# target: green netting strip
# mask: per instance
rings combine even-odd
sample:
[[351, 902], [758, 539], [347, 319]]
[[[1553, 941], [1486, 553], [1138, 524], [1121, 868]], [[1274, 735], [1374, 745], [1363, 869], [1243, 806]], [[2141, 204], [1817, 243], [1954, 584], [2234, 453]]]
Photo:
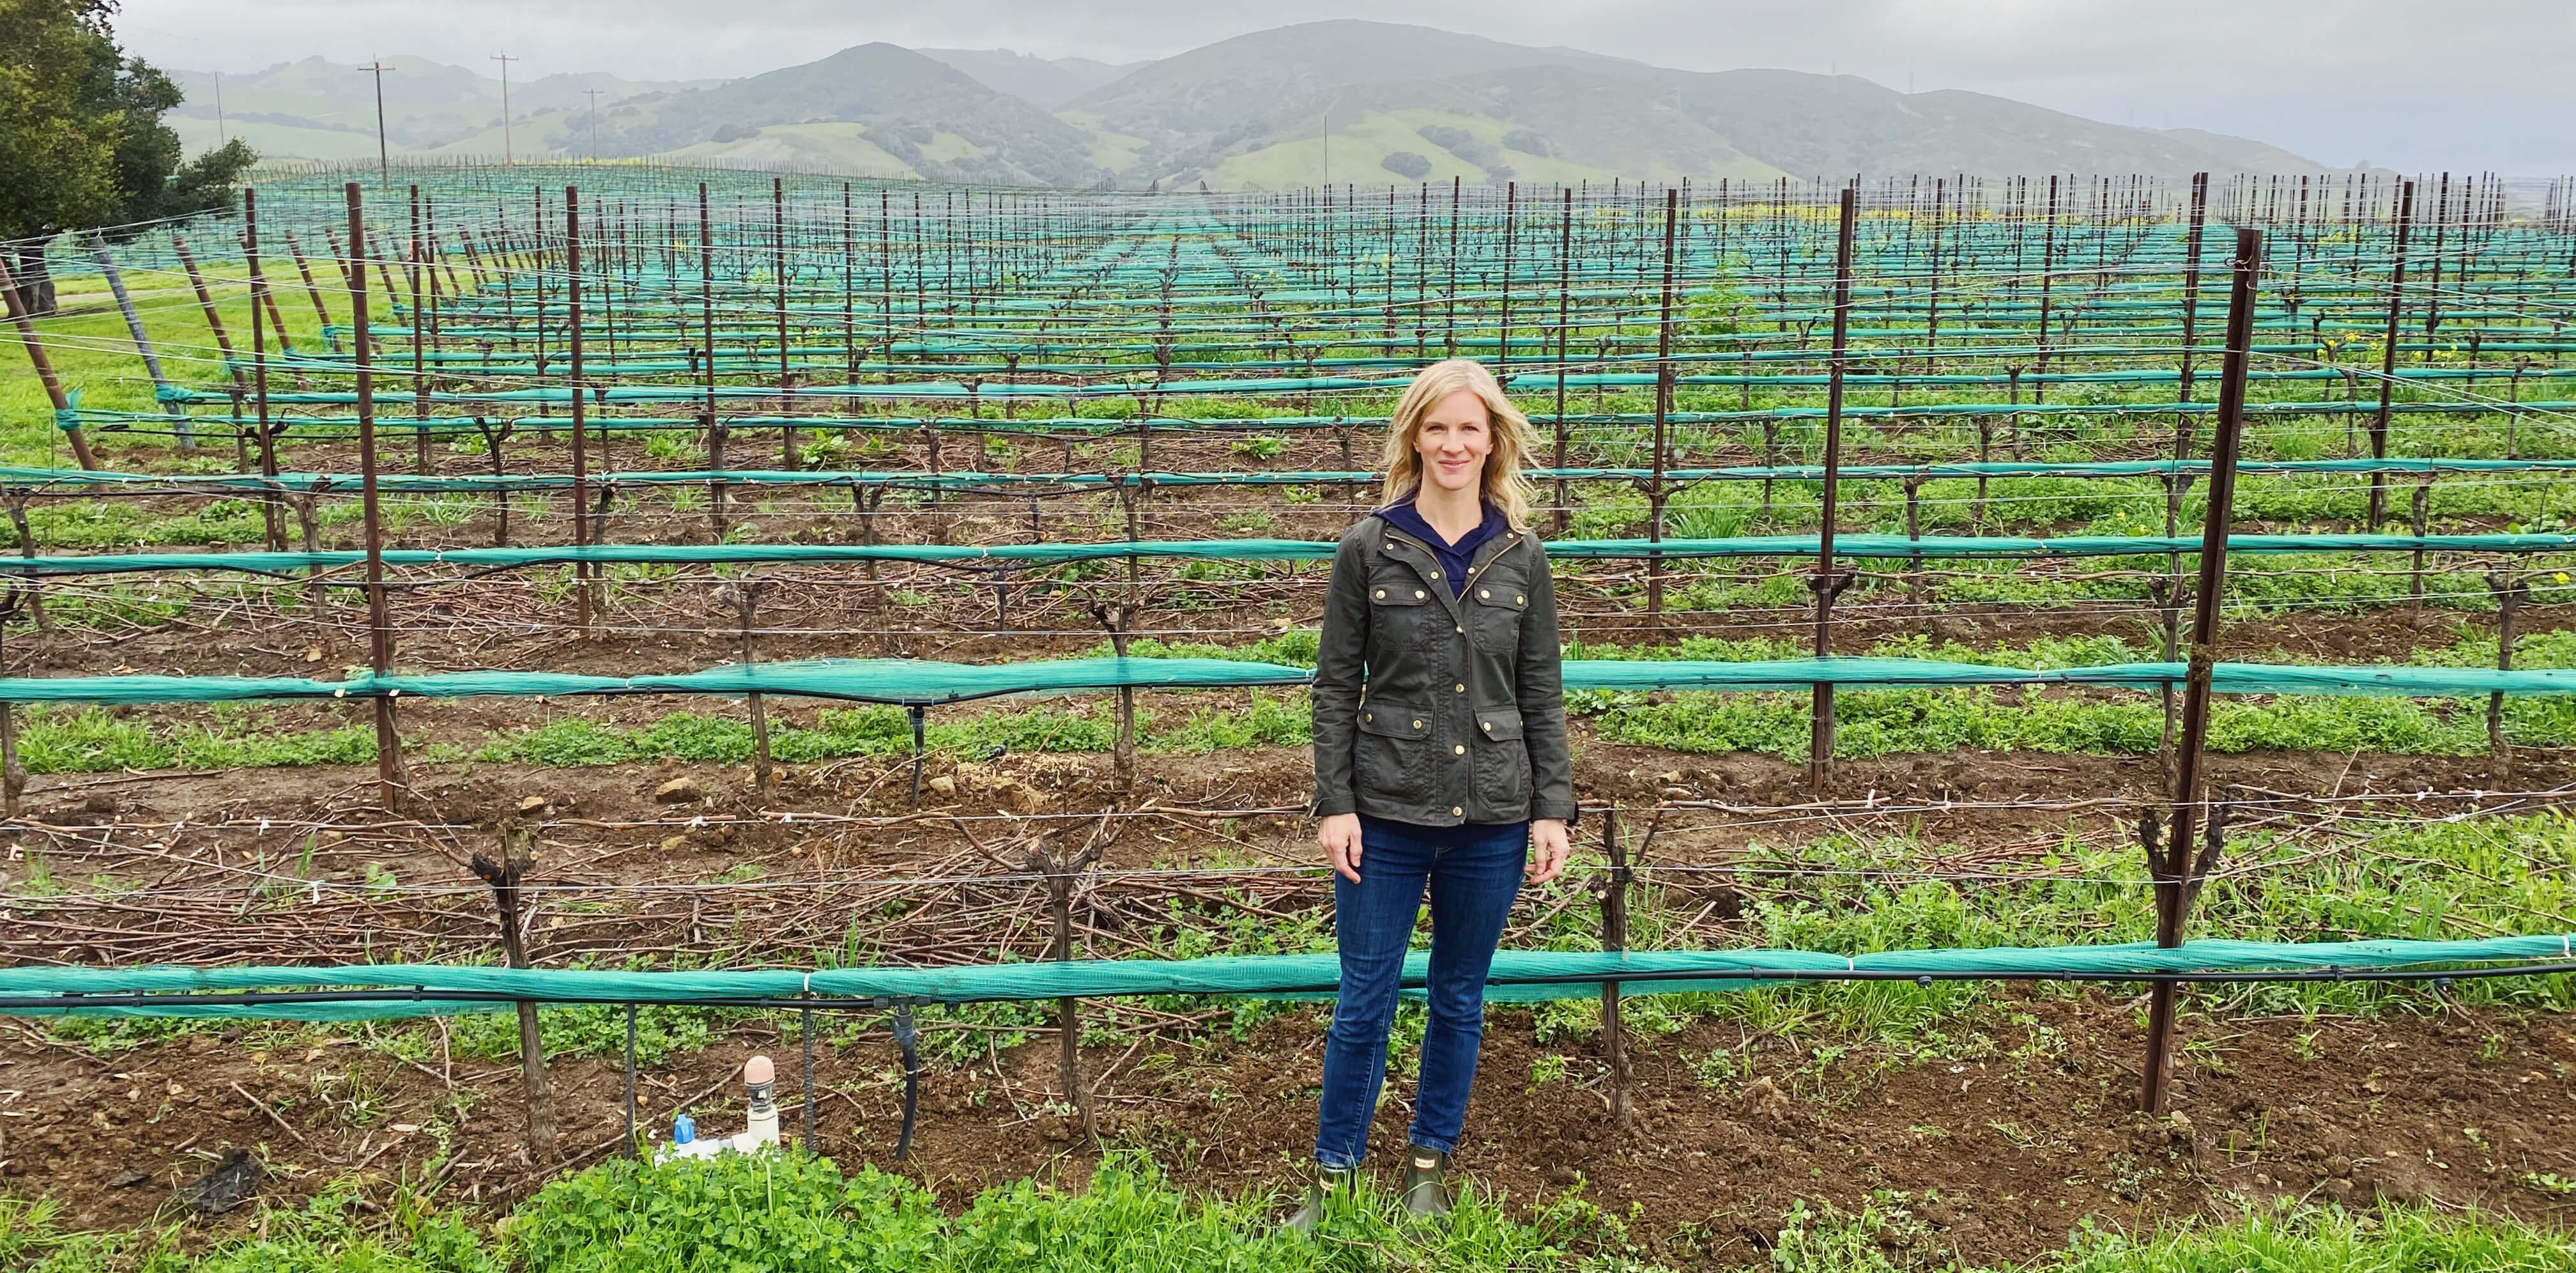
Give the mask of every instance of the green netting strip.
[[[1191, 486], [1357, 484], [1375, 489], [1383, 474], [1365, 470], [1284, 470], [1127, 473], [838, 470], [748, 470], [643, 470], [592, 474], [583, 480], [595, 487], [708, 484], [940, 487], [1047, 486]], [[172, 475], [0, 465], [0, 485], [162, 488], [186, 490], [312, 492], [356, 491], [363, 481], [356, 473], [317, 473]], [[2040, 477], [2121, 478], [2205, 474], [2208, 460], [2158, 460], [2083, 462], [1963, 462], [1845, 465], [1839, 471], [1845, 480], [1882, 480]], [[2240, 462], [2240, 473], [2265, 475], [2503, 473], [2576, 471], [2576, 459], [2391, 458]], [[402, 491], [473, 492], [565, 489], [574, 483], [569, 473], [490, 475], [380, 474], [379, 488]], [[1825, 474], [1821, 465], [1739, 465], [1664, 470], [1667, 481], [1820, 481]], [[1529, 468], [1530, 480], [1645, 480], [1655, 475], [1651, 469], [1608, 467]]]
[[[340, 682], [297, 678], [137, 675], [0, 679], [0, 702], [166, 703], [361, 697], [522, 697], [667, 693], [728, 696], [750, 693], [898, 704], [938, 704], [1013, 694], [1133, 688], [1201, 689], [1301, 685], [1312, 679], [1306, 668], [1219, 659], [1100, 658], [977, 665], [908, 660], [818, 660], [727, 666], [691, 673], [622, 677], [502, 670], [377, 677], [364, 671]], [[1739, 662], [1568, 660], [1562, 665], [1566, 689], [1753, 691], [1800, 689], [1819, 683], [1864, 687], [2083, 686], [2149, 689], [2182, 682], [2188, 669], [2183, 663], [2136, 663], [2055, 669], [2028, 669], [1919, 659], [1854, 657]], [[2576, 669], [2503, 670], [2469, 667], [2313, 666], [2221, 663], [2214, 669], [2213, 686], [2219, 693], [2434, 697], [2576, 695]]]
[[[386, 549], [381, 560], [393, 567], [451, 566], [472, 571], [572, 563], [660, 565], [815, 564], [866, 560], [1023, 567], [1128, 557], [1236, 561], [1312, 561], [1330, 559], [1335, 543], [1247, 538], [1222, 540], [968, 545], [900, 544], [603, 544], [498, 548]], [[2197, 554], [2200, 536], [2075, 536], [2051, 537], [1845, 534], [1836, 536], [1836, 557], [1868, 559], [2019, 559]], [[68, 575], [185, 571], [225, 571], [283, 575], [361, 565], [368, 557], [360, 550], [179, 552], [0, 558], [0, 575]], [[2426, 534], [2238, 534], [2227, 539], [2232, 555], [2331, 552], [2548, 553], [2576, 551], [2576, 535], [2520, 533]], [[1815, 534], [1713, 538], [1564, 540], [1547, 544], [1549, 555], [1563, 559], [1814, 557], [1820, 545]]]
[[[953, 1003], [1151, 995], [1327, 996], [1338, 984], [1337, 956], [1312, 954], [900, 968], [686, 972], [613, 972], [418, 965], [79, 968], [35, 967], [0, 969], [0, 998], [66, 997], [60, 1003], [8, 1004], [0, 1013], [34, 1016], [248, 1017], [311, 1020], [347, 1020], [496, 1010], [506, 1005], [438, 999], [440, 991], [499, 995], [526, 1001], [666, 1004], [811, 996]], [[2138, 975], [2351, 972], [2569, 959], [2572, 942], [2564, 934], [2447, 941], [2387, 940], [2305, 943], [2200, 940], [2167, 950], [2147, 944], [1897, 950], [1851, 956], [1794, 950], [1584, 952], [1504, 951], [1495, 957], [1487, 997], [1492, 1000], [1533, 1001], [1596, 996], [1603, 980], [1620, 980], [1629, 995], [1737, 990], [1838, 974], [2002, 978], [2038, 977], [2115, 979]], [[183, 994], [297, 990], [413, 991], [420, 999], [350, 1003], [84, 1005], [70, 995]], [[1429, 957], [1419, 950], [1406, 958], [1404, 985], [1419, 991]]]
[[[1382, 428], [1384, 419], [1378, 414], [1295, 417], [1068, 417], [1011, 419], [967, 417], [935, 419], [819, 414], [792, 416], [721, 413], [719, 423], [732, 430], [795, 429], [821, 434], [839, 431], [908, 432], [931, 428], [999, 435], [1123, 435], [1148, 426], [1158, 431], [1234, 432], [1329, 428]], [[1852, 420], [2165, 416], [2214, 414], [2211, 403], [1925, 403], [1896, 406], [1847, 405], [1841, 414]], [[414, 398], [381, 398], [376, 427], [480, 434], [486, 426], [511, 425], [519, 434], [571, 428], [571, 417], [545, 414], [413, 415]], [[2397, 415], [2567, 415], [2576, 412], [2576, 399], [2503, 402], [2479, 399], [2393, 401], [2387, 409]], [[1784, 405], [1740, 410], [1677, 410], [1667, 413], [1667, 423], [1708, 425], [1825, 419], [1829, 408]], [[2290, 418], [2366, 414], [2380, 409], [2376, 399], [2320, 399], [2253, 402], [2243, 408], [2248, 418]], [[592, 431], [699, 431], [698, 416], [594, 415], [583, 421]], [[86, 408], [77, 418], [108, 428], [167, 425], [171, 417], [158, 413]], [[270, 420], [270, 427], [280, 430], [355, 429], [357, 416], [315, 414]], [[1652, 419], [1647, 413], [1571, 413], [1562, 418], [1570, 424], [1642, 424]], [[191, 414], [196, 422], [252, 428], [257, 419], [237, 413]], [[317, 400], [311, 405], [352, 404], [348, 395], [317, 394], [272, 395], [272, 404], [287, 396]], [[1560, 417], [1541, 411], [1530, 416], [1535, 424], [1552, 427]], [[776, 389], [744, 391], [745, 399], [775, 399]], [[675, 405], [697, 400], [685, 391], [670, 401]], [[199, 404], [222, 400], [201, 396]]]
[[[2145, 662], [2056, 669], [2029, 669], [1899, 658], [1843, 657], [1741, 662], [1570, 660], [1563, 664], [1568, 689], [1778, 690], [1803, 688], [1821, 682], [1860, 687], [1922, 687], [1995, 685], [2088, 686], [2151, 689], [2183, 682], [2188, 670], [2186, 663]], [[2220, 693], [2345, 696], [2469, 697], [2497, 692], [2515, 696], [2546, 696], [2576, 693], [2576, 670], [2498, 670], [2485, 667], [2329, 666], [2220, 663], [2213, 668], [2213, 688]]]

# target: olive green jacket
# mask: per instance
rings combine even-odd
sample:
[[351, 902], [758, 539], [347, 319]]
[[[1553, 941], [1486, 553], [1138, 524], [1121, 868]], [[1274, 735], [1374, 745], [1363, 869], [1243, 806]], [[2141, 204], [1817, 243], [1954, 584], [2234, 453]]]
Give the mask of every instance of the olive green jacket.
[[1535, 533], [1509, 530], [1476, 551], [1463, 595], [1454, 597], [1431, 549], [1372, 514], [1341, 538], [1334, 561], [1312, 694], [1316, 816], [1356, 812], [1413, 824], [1435, 826], [1576, 818], [1561, 677], [1558, 623], [1548, 561]]

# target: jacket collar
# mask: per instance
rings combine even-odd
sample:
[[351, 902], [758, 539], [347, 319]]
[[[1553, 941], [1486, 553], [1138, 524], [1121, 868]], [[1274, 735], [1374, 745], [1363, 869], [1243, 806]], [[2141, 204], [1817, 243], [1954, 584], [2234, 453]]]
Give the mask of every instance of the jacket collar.
[[[1436, 553], [1417, 537], [1396, 528], [1382, 516], [1372, 512], [1370, 520], [1377, 523], [1382, 551], [1412, 568], [1430, 588], [1426, 589], [1455, 615], [1463, 599], [1431, 574], [1438, 569]], [[1516, 529], [1507, 529], [1479, 547], [1471, 559], [1470, 577], [1481, 571], [1494, 560], [1529, 538], [1532, 532]]]

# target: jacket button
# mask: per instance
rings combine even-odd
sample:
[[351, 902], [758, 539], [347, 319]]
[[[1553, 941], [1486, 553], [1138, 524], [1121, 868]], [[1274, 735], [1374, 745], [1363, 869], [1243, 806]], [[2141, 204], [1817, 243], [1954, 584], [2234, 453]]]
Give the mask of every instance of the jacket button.
[[1440, 570], [1435, 569], [1430, 572], [1430, 577], [1434, 579], [1442, 578]]
[[1376, 599], [1384, 599], [1386, 594], [1383, 589], [1378, 589], [1374, 594]]
[[1490, 599], [1491, 595], [1490, 590], [1484, 589], [1480, 589], [1479, 593], [1480, 599]]
[[1458, 631], [1463, 632], [1467, 630], [1464, 628], [1460, 628]]
[[1454, 753], [1460, 755], [1464, 755], [1466, 750], [1462, 744], [1454, 746]]
[[1422, 590], [1417, 589], [1414, 593], [1415, 598], [1418, 600], [1424, 599], [1427, 594]]
[[1515, 604], [1526, 604], [1526, 599], [1525, 595], [1515, 595]]
[[1422, 721], [1417, 719], [1412, 722], [1412, 727], [1415, 729], [1422, 729], [1424, 726]]
[[1459, 807], [1453, 806], [1452, 811], [1453, 816], [1463, 816], [1463, 808]]
[[1464, 693], [1466, 689], [1465, 685], [1462, 683], [1457, 683], [1455, 686], [1455, 692]]
[[1363, 716], [1364, 721], [1373, 723], [1374, 718], [1372, 713], [1364, 713]]
[[1481, 722], [1481, 727], [1486, 731], [1490, 732], [1492, 728], [1492, 722], [1489, 720]]

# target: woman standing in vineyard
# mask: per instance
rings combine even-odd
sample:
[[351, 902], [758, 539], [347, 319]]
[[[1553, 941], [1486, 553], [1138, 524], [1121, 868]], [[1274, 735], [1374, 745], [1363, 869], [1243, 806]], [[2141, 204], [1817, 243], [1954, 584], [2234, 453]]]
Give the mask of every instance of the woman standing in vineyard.
[[1545, 883], [1564, 869], [1575, 812], [1561, 679], [1558, 627], [1548, 561], [1529, 523], [1528, 424], [1483, 365], [1456, 358], [1425, 367], [1397, 403], [1384, 454], [1384, 504], [1341, 538], [1333, 564], [1312, 697], [1318, 840], [1334, 873], [1340, 991], [1325, 1050], [1316, 1155], [1322, 1174], [1289, 1224], [1302, 1232], [1320, 1223], [1330, 1191], [1354, 1186], [1377, 1103], [1403, 964], [1427, 891], [1433, 921], [1419, 1087], [1401, 1190], [1404, 1207], [1417, 1217], [1444, 1214], [1453, 1201], [1443, 1177], [1460, 1134], [1481, 1040], [1484, 981], [1522, 878]]

